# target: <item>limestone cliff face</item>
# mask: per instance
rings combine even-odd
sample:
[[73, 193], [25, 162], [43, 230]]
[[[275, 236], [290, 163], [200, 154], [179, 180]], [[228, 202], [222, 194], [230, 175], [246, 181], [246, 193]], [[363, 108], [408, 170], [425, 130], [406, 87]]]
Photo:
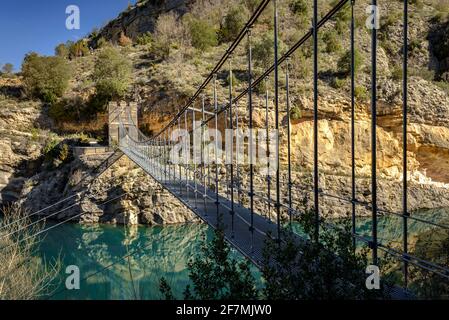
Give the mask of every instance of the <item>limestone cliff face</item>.
[[[97, 178], [93, 179], [95, 175], [91, 171], [112, 154], [100, 154], [78, 158], [56, 170], [42, 173], [32, 178], [36, 181], [35, 185], [22, 190], [22, 197], [19, 201], [33, 212], [40, 210], [62, 199], [72, 195], [77, 195], [72, 200], [42, 213], [43, 214], [57, 220], [66, 220], [72, 218], [81, 223], [102, 223], [126, 225], [161, 225], [174, 224], [198, 221], [190, 210], [175, 198], [159, 184], [133, 163], [124, 155]], [[70, 209], [53, 214], [67, 207]]]
[[33, 131], [34, 126], [39, 123], [44, 127], [46, 122], [40, 118], [40, 104], [36, 102], [31, 102], [21, 103], [11, 100], [0, 101], [0, 203], [5, 202], [14, 201], [20, 198], [23, 186], [26, 184], [27, 178], [31, 176], [33, 171], [39, 167], [42, 146], [45, 139], [42, 133], [37, 130]]
[[140, 35], [146, 32], [153, 32], [158, 16], [169, 11], [174, 11], [180, 14], [187, 12], [187, 6], [195, 1], [189, 0], [149, 0], [147, 1], [142, 1], [119, 15], [117, 18], [112, 20], [100, 31], [99, 36], [111, 41], [117, 43], [122, 33], [128, 37], [135, 40]]
[[[140, 224], [153, 225], [174, 224], [198, 221], [190, 210], [167, 191], [163, 187], [125, 156], [124, 156], [105, 172], [96, 180], [93, 183], [82, 202], [81, 209], [85, 214], [81, 217], [80, 221], [84, 223], [101, 222], [129, 225], [135, 225]], [[127, 193], [124, 197], [99, 210], [96, 204], [105, 201], [123, 193]], [[87, 159], [85, 164], [89, 165], [90, 161]]]

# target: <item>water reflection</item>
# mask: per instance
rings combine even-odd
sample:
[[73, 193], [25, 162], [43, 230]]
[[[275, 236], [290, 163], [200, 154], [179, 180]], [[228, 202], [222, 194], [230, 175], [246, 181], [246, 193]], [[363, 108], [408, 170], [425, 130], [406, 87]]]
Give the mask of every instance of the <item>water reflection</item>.
[[60, 288], [64, 288], [65, 276], [65, 267], [69, 265], [75, 265], [79, 267], [82, 279], [89, 278], [81, 283], [81, 289], [72, 291], [60, 290], [55, 294], [54, 299], [160, 299], [159, 281], [162, 276], [166, 278], [173, 289], [175, 296], [182, 297], [182, 292], [189, 281], [188, 276], [187, 263], [190, 257], [199, 250], [202, 236], [205, 232], [208, 238], [212, 236], [212, 232], [207, 226], [198, 224], [158, 227], [135, 227], [129, 228], [99, 225], [95, 226], [71, 224], [62, 226], [51, 231], [45, 239], [41, 247], [41, 252], [48, 260], [61, 254], [63, 262], [61, 278], [62, 282]]

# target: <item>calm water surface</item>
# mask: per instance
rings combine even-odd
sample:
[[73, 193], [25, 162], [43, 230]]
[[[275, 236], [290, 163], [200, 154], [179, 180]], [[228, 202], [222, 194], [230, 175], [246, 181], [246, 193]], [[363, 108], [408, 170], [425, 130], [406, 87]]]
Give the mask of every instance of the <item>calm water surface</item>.
[[[175, 297], [182, 298], [182, 293], [185, 287], [189, 282], [187, 264], [190, 257], [199, 251], [203, 236], [212, 237], [214, 231], [205, 225], [196, 224], [156, 227], [125, 227], [105, 225], [89, 226], [91, 225], [65, 224], [49, 231], [40, 248], [40, 254], [48, 260], [59, 256], [62, 261], [62, 268], [58, 288], [52, 299], [162, 299], [159, 289], [159, 282], [161, 277], [165, 277], [172, 288]], [[379, 239], [385, 243], [402, 243], [402, 217], [390, 216], [379, 217]], [[81, 289], [72, 291], [65, 290], [65, 267], [75, 265], [79, 267], [81, 275]], [[417, 217], [435, 222], [447, 221], [449, 214], [448, 209], [439, 209], [414, 213]], [[357, 229], [359, 234], [370, 235], [371, 225], [371, 218], [357, 218]], [[430, 229], [425, 223], [409, 220], [409, 235], [415, 235]], [[239, 259], [243, 259], [239, 253], [233, 250], [233, 255]], [[254, 274], [260, 281], [260, 273], [254, 268]], [[297, 225], [295, 229], [299, 231]], [[130, 257], [124, 259], [126, 255]]]

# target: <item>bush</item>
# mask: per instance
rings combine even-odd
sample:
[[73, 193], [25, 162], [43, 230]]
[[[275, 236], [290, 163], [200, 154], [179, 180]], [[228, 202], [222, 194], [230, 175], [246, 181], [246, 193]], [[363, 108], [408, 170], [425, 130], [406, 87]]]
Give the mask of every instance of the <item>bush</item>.
[[34, 52], [26, 56], [22, 65], [22, 73], [24, 81], [24, 86], [29, 96], [39, 98], [46, 102], [53, 103], [60, 97], [62, 96], [68, 87], [72, 74], [72, 70], [69, 64], [62, 57], [50, 57], [40, 56]]
[[69, 49], [69, 58], [72, 59], [79, 57], [87, 56], [90, 52], [87, 43], [84, 39], [82, 39], [78, 41], [74, 43], [75, 42], [68, 41], [66, 45]]
[[[269, 33], [265, 33], [259, 41], [255, 44], [252, 52], [254, 60], [257, 65], [261, 67], [266, 68], [270, 66], [274, 63], [274, 36], [271, 32]], [[284, 45], [279, 39], [279, 52], [281, 52]]]
[[361, 101], [366, 101], [368, 98], [368, 91], [365, 87], [361, 86], [356, 86], [354, 89], [354, 94], [357, 99]]
[[403, 76], [403, 70], [402, 66], [395, 66], [391, 73], [392, 74], [392, 78], [396, 81], [398, 81], [402, 80]]
[[323, 40], [326, 45], [326, 52], [328, 53], [332, 53], [339, 52], [342, 48], [336, 31], [330, 30], [332, 31], [328, 31], [323, 34]]
[[69, 48], [65, 45], [67, 44], [61, 43], [55, 49], [55, 55], [64, 58], [68, 58], [69, 56]]
[[191, 37], [191, 42], [193, 47], [202, 51], [204, 51], [211, 47], [216, 46], [218, 43], [216, 31], [213, 26], [208, 23], [207, 21], [193, 18], [190, 18], [188, 24]]
[[[184, 299], [189, 300], [195, 299], [208, 300], [250, 300], [258, 298], [259, 293], [256, 287], [256, 282], [251, 272], [251, 263], [247, 260], [240, 262], [231, 257], [231, 250], [225, 239], [222, 231], [217, 230], [210, 244], [204, 239], [200, 253], [191, 259], [188, 264], [189, 276], [194, 288], [188, 285], [184, 291]], [[166, 300], [174, 300], [171, 288], [163, 277], [160, 282], [160, 290]]]
[[301, 109], [297, 106], [292, 106], [290, 112], [290, 119], [294, 121], [296, 121], [302, 118], [302, 114]]
[[294, 0], [289, 3], [289, 7], [292, 12], [297, 15], [302, 16], [307, 16], [308, 14], [308, 8], [309, 8], [308, 4], [306, 0]]
[[144, 46], [151, 45], [153, 41], [153, 37], [151, 33], [149, 32], [147, 32], [137, 37], [136, 42], [136, 44], [141, 45], [146, 45]]
[[[345, 52], [345, 53], [339, 60], [337, 64], [340, 73], [345, 76], [349, 76], [351, 72], [351, 51], [349, 50]], [[360, 67], [363, 62], [363, 58], [359, 51], [355, 48], [354, 55], [354, 72], [356, 73], [359, 71]]]
[[155, 37], [155, 41], [153, 49], [155, 54], [159, 55], [162, 58], [166, 58], [170, 55], [170, 51], [172, 46], [182, 42], [184, 35], [185, 30], [181, 25], [178, 20], [178, 16], [173, 12], [168, 12], [170, 13], [163, 14], [159, 16], [156, 23], [154, 35]]
[[219, 32], [219, 36], [220, 42], [227, 42], [235, 40], [238, 35], [245, 25], [247, 21], [247, 16], [245, 8], [241, 6], [236, 6], [231, 8], [224, 18], [224, 20], [222, 24]]
[[12, 74], [14, 67], [11, 63], [7, 63], [3, 65], [2, 70], [1, 68], [2, 73], [9, 75]]
[[131, 76], [132, 66], [130, 62], [121, 54], [119, 50], [113, 47], [107, 47], [101, 52], [96, 61], [93, 74], [93, 80], [95, 81], [96, 93], [96, 98], [93, 98], [94, 102], [100, 103], [99, 108], [104, 107], [106, 103], [114, 99], [122, 98], [126, 93], [131, 82]]
[[346, 85], [347, 81], [346, 83], [346, 78], [341, 78], [335, 77], [334, 79], [333, 77], [332, 85], [334, 88], [339, 89], [343, 88]]

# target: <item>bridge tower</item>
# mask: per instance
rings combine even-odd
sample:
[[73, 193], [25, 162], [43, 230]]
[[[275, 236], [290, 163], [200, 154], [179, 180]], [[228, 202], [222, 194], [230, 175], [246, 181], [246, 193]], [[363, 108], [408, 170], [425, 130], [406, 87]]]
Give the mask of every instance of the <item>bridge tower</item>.
[[120, 120], [124, 126], [124, 127], [128, 129], [131, 137], [136, 139], [138, 139], [138, 133], [136, 127], [138, 124], [137, 102], [110, 102], [108, 106], [109, 120], [108, 119], [109, 137], [109, 146], [112, 147], [118, 145], [119, 141], [119, 126]]

